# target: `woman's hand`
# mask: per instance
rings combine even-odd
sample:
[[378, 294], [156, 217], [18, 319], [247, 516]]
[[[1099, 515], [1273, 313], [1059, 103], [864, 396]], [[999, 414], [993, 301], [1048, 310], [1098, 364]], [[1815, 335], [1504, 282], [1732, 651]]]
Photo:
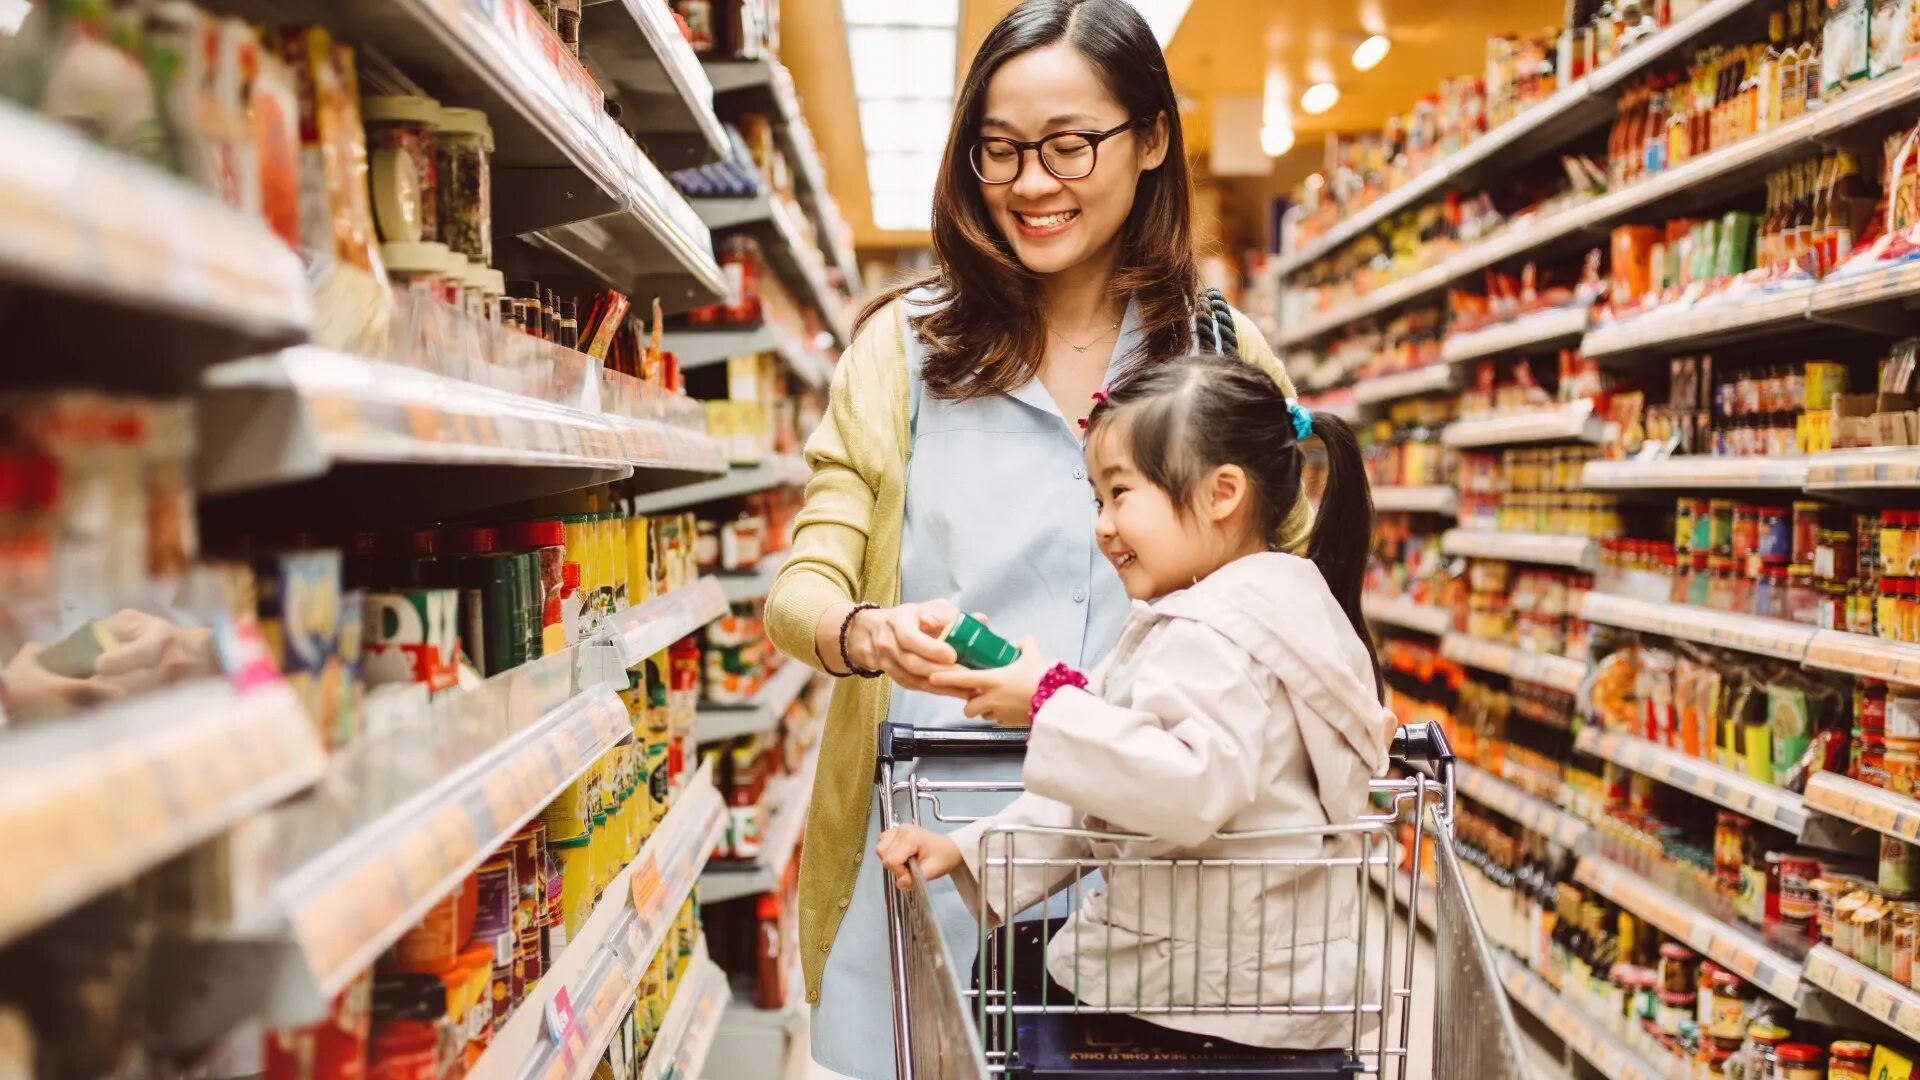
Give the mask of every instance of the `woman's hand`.
[[876, 853], [889, 873], [894, 874], [897, 887], [905, 892], [913, 888], [913, 880], [908, 868], [908, 860], [917, 859], [921, 873], [929, 882], [949, 875], [962, 861], [958, 845], [947, 836], [936, 834], [917, 826], [903, 825], [881, 833], [876, 846]]
[[965, 715], [976, 718], [991, 718], [996, 725], [1003, 727], [1024, 727], [1029, 725], [1031, 702], [1041, 679], [1054, 664], [1040, 651], [1036, 638], [1028, 637], [1018, 642], [1021, 657], [1006, 667], [978, 671], [955, 666], [932, 675], [930, 681], [936, 691], [967, 697]]
[[937, 636], [958, 617], [958, 609], [949, 601], [943, 599], [859, 611], [847, 628], [845, 656], [840, 654], [840, 629], [852, 605], [837, 606], [826, 613], [817, 632], [816, 647], [823, 658], [839, 657], [839, 664], [829, 662], [827, 666], [844, 671], [855, 667], [882, 672], [907, 690], [961, 696], [955, 691], [938, 689], [928, 682], [928, 676], [957, 662], [956, 652]]

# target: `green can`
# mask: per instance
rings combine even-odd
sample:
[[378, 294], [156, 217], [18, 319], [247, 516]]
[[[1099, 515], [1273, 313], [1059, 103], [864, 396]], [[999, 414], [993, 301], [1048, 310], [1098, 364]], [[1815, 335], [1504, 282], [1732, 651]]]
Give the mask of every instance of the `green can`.
[[1017, 647], [994, 633], [976, 618], [963, 612], [943, 632], [941, 639], [954, 648], [959, 664], [970, 669], [983, 670], [1006, 666], [1014, 662], [1020, 655]]

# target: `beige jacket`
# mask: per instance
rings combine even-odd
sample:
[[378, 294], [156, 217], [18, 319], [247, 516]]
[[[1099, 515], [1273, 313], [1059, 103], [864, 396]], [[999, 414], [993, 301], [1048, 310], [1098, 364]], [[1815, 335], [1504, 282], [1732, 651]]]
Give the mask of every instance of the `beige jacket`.
[[[1054, 980], [1085, 1003], [1098, 1006], [1352, 1004], [1359, 967], [1355, 940], [1358, 878], [1354, 871], [1288, 867], [1136, 868], [1099, 859], [1315, 859], [1359, 854], [1356, 838], [1312, 835], [1226, 840], [1215, 834], [1351, 823], [1366, 812], [1369, 780], [1384, 770], [1393, 717], [1378, 701], [1369, 657], [1312, 562], [1290, 554], [1266, 553], [1240, 559], [1189, 588], [1149, 605], [1138, 602], [1114, 649], [1083, 690], [1058, 691], [1036, 715], [1023, 774], [1027, 792], [1000, 814], [955, 833], [972, 880], [960, 879], [963, 894], [983, 896], [994, 919], [1020, 912], [1092, 869], [1102, 871], [1107, 891], [1090, 891], [1052, 939], [1047, 962]], [[1144, 1018], [1165, 1026], [1259, 1046], [1313, 1049], [1346, 1045], [1352, 1037], [1352, 1015], [1148, 1014]], [[1021, 831], [1026, 826], [1132, 833], [1158, 839], [1118, 841]], [[1029, 859], [1093, 859], [1095, 864], [1069, 868], [1026, 865]], [[1009, 848], [1018, 860], [1009, 882], [1003, 859]]]

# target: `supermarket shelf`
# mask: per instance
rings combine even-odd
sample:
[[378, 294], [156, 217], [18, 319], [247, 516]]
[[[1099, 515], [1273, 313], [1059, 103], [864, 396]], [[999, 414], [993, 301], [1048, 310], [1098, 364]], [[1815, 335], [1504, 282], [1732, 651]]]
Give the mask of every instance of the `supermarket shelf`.
[[1446, 364], [1458, 364], [1486, 358], [1548, 350], [1580, 339], [1587, 328], [1590, 312], [1588, 303], [1580, 303], [1524, 316], [1512, 321], [1461, 334], [1449, 334], [1442, 345], [1441, 356]]
[[1581, 340], [1581, 352], [1588, 357], [1614, 357], [1666, 349], [1686, 349], [1716, 346], [1766, 336], [1784, 324], [1804, 322], [1814, 290], [1809, 284], [1762, 292], [1712, 298], [1697, 309], [1658, 310], [1594, 328]]
[[1915, 991], [1844, 955], [1828, 944], [1815, 945], [1808, 956], [1804, 968], [1805, 982], [1831, 994], [1909, 1039], [1920, 1039], [1920, 992]]
[[1581, 487], [1590, 491], [1654, 491], [1724, 489], [1798, 491], [1806, 485], [1808, 467], [1805, 457], [1737, 457], [1690, 455], [1651, 460], [1589, 461], [1583, 467]]
[[1797, 1003], [1801, 989], [1801, 965], [1763, 945], [1753, 934], [1721, 922], [1670, 895], [1652, 883], [1600, 856], [1586, 855], [1577, 863], [1575, 879], [1660, 929], [1789, 1005]]
[[851, 332], [840, 295], [828, 282], [816, 249], [801, 235], [783, 203], [766, 195], [732, 198], [698, 198], [692, 203], [703, 221], [715, 232], [746, 228], [758, 233], [762, 250], [787, 285], [815, 309], [842, 348], [850, 342]]
[[1357, 425], [1360, 421], [1360, 407], [1355, 391], [1348, 388], [1302, 398], [1301, 403], [1313, 411], [1333, 416], [1351, 425]]
[[306, 339], [312, 314], [305, 274], [296, 253], [262, 223], [229, 208], [198, 188], [89, 141], [63, 126], [0, 101], [0, 203], [0, 296], [5, 302], [12, 377], [27, 371], [27, 359], [59, 356], [62, 375], [70, 379], [94, 357], [119, 384], [163, 391], [191, 388], [204, 365], [271, 350]]
[[1309, 265], [1397, 213], [1452, 187], [1469, 184], [1477, 178], [1510, 170], [1514, 164], [1562, 146], [1613, 116], [1612, 92], [1647, 67], [1688, 47], [1693, 41], [1722, 22], [1755, 5], [1751, 0], [1712, 0], [1693, 13], [1639, 43], [1631, 51], [1501, 125], [1345, 219], [1294, 254], [1277, 260], [1282, 277]]
[[1451, 517], [1457, 513], [1457, 490], [1450, 485], [1434, 485], [1404, 486], [1391, 485], [1373, 488], [1374, 510], [1382, 512], [1420, 512], [1433, 513]]
[[1883, 314], [1896, 322], [1885, 328], [1892, 330], [1920, 299], [1920, 262], [1906, 261], [1882, 269], [1833, 276], [1813, 290], [1811, 312], [1815, 317], [1855, 325], [1866, 319], [1866, 325], [1871, 326], [1874, 314]]
[[791, 552], [781, 551], [767, 556], [760, 561], [753, 570], [740, 572], [722, 572], [717, 575], [729, 604], [763, 599], [768, 596], [776, 579]]
[[732, 997], [730, 984], [725, 972], [709, 959], [704, 937], [699, 944], [661, 1024], [661, 1029], [643, 1065], [639, 1080], [680, 1080], [699, 1077], [718, 1036], [720, 1025]]
[[1430, 364], [1420, 367], [1385, 375], [1357, 380], [1353, 387], [1352, 400], [1358, 406], [1376, 405], [1410, 397], [1448, 392], [1454, 389], [1457, 372], [1447, 364]]
[[1602, 1029], [1597, 1022], [1566, 1001], [1542, 979], [1509, 954], [1499, 951], [1496, 961], [1503, 984], [1510, 998], [1535, 1016], [1564, 1043], [1612, 1080], [1685, 1080], [1685, 1067], [1663, 1068], [1640, 1057]]
[[583, 49], [595, 66], [616, 89], [623, 105], [622, 115], [660, 168], [670, 171], [721, 161], [731, 155], [731, 143], [715, 111], [713, 87], [692, 48], [678, 28], [669, 9], [650, 0], [588, 0], [597, 9], [582, 18]]
[[725, 95], [749, 108], [775, 117], [774, 134], [793, 167], [797, 193], [814, 208], [818, 233], [823, 237], [822, 249], [851, 286], [861, 281], [851, 239], [840, 224], [821, 211], [822, 199], [830, 196], [825, 168], [810, 135], [789, 73], [774, 60], [708, 60], [706, 70], [717, 94]]
[[715, 863], [701, 877], [702, 903], [716, 903], [766, 893], [779, 888], [801, 841], [820, 751], [817, 744], [810, 749], [800, 770], [780, 781], [778, 803], [763, 833], [761, 858], [753, 863]]
[[788, 660], [770, 676], [749, 704], [740, 706], [704, 705], [697, 712], [696, 736], [698, 743], [718, 742], [775, 729], [790, 707], [806, 690], [815, 674], [813, 669], [796, 660]]
[[[609, 884], [589, 916], [546, 972], [528, 999], [512, 1014], [468, 1075], [476, 1080], [521, 1080], [551, 1047], [552, 1037], [545, 1009], [563, 990], [576, 1008], [589, 1001], [594, 976], [620, 960], [618, 951], [640, 936], [640, 948], [633, 953], [642, 972], [664, 938], [666, 929], [695, 884], [706, 859], [724, 831], [726, 810], [708, 764], [697, 771], [679, 791], [665, 819], [644, 844], [636, 858]], [[580, 1032], [583, 1041], [588, 1041], [589, 1031]], [[636, 907], [636, 895], [646, 906]], [[597, 1061], [598, 1052], [586, 1055]]]
[[326, 756], [297, 698], [281, 683], [241, 694], [222, 678], [209, 678], [110, 704], [81, 715], [0, 729], [0, 835], [16, 883], [0, 893], [0, 945], [312, 784], [322, 773]]
[[1368, 870], [1375, 884], [1385, 891], [1391, 880], [1394, 897], [1403, 905], [1411, 902], [1417, 923], [1432, 932], [1436, 926], [1433, 889], [1430, 883], [1422, 883], [1417, 899], [1409, 901], [1410, 875], [1406, 870], [1400, 869], [1389, 870], [1384, 863], [1376, 863]]
[[1596, 444], [1601, 440], [1603, 423], [1593, 414], [1590, 401], [1575, 404], [1476, 419], [1462, 419], [1449, 424], [1442, 431], [1442, 444], [1455, 448], [1499, 447], [1519, 444], [1576, 442]]
[[1448, 632], [1452, 625], [1452, 614], [1446, 608], [1416, 603], [1400, 597], [1388, 598], [1365, 594], [1362, 598], [1362, 609], [1364, 617], [1376, 623], [1382, 623], [1438, 636]]
[[1900, 643], [1866, 635], [1835, 631], [1822, 630], [1815, 632], [1804, 657], [1804, 663], [1811, 667], [1910, 685], [1920, 685], [1920, 645]]
[[1587, 670], [1586, 663], [1560, 656], [1523, 650], [1507, 644], [1477, 639], [1462, 633], [1449, 632], [1442, 637], [1442, 655], [1473, 668], [1548, 687], [1569, 694], [1578, 692]]
[[1882, 447], [1878, 448], [1839, 450], [1809, 455], [1806, 489], [1811, 492], [1842, 493], [1850, 491], [1884, 493], [1890, 490], [1920, 487], [1920, 447]]
[[1629, 734], [1601, 730], [1590, 726], [1578, 733], [1576, 749], [1613, 763], [1795, 835], [1799, 836], [1808, 818], [1800, 795]]
[[1814, 628], [1795, 623], [1716, 610], [1698, 606], [1637, 599], [1590, 590], [1582, 600], [1580, 616], [1590, 622], [1748, 652], [1798, 662], [1804, 658], [1815, 633]]
[[1597, 546], [1594, 541], [1578, 536], [1457, 528], [1444, 533], [1442, 543], [1446, 554], [1458, 557], [1501, 559], [1526, 563], [1593, 570], [1597, 561]]
[[726, 476], [649, 495], [634, 500], [633, 513], [654, 514], [752, 494], [778, 487], [805, 485], [811, 472], [799, 455], [778, 455], [757, 465], [735, 467]]
[[1491, 808], [1535, 833], [1545, 836], [1568, 850], [1578, 850], [1590, 836], [1592, 827], [1552, 803], [1527, 793], [1518, 787], [1476, 766], [1462, 762], [1455, 765], [1456, 782], [1461, 793]]
[[809, 348], [772, 322], [750, 327], [704, 329], [690, 328], [668, 330], [665, 347], [675, 354], [683, 371], [721, 363], [734, 356], [773, 353], [782, 358], [790, 371], [812, 389], [826, 388], [831, 377], [831, 366], [818, 350]]
[[613, 645], [625, 669], [631, 669], [675, 642], [729, 612], [723, 588], [715, 578], [708, 576], [658, 597], [616, 613], [601, 625], [598, 634]]
[[1920, 801], [1831, 772], [1822, 771], [1811, 775], [1803, 802], [1809, 812], [1836, 818], [1912, 843], [1920, 843]]

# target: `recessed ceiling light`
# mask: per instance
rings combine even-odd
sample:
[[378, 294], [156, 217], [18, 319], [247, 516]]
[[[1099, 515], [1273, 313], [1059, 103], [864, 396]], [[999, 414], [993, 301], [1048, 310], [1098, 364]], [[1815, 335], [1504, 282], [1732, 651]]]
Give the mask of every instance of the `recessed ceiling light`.
[[1300, 103], [1303, 111], [1311, 115], [1316, 115], [1324, 113], [1336, 105], [1340, 96], [1339, 88], [1331, 82], [1321, 82], [1308, 87], [1302, 95]]
[[1378, 65], [1385, 57], [1389, 51], [1391, 44], [1388, 38], [1383, 35], [1375, 34], [1362, 41], [1355, 49], [1352, 55], [1352, 65], [1359, 71], [1368, 71]]
[[1276, 158], [1285, 155], [1295, 144], [1295, 133], [1289, 125], [1267, 125], [1262, 128], [1260, 137], [1262, 150], [1267, 156]]

